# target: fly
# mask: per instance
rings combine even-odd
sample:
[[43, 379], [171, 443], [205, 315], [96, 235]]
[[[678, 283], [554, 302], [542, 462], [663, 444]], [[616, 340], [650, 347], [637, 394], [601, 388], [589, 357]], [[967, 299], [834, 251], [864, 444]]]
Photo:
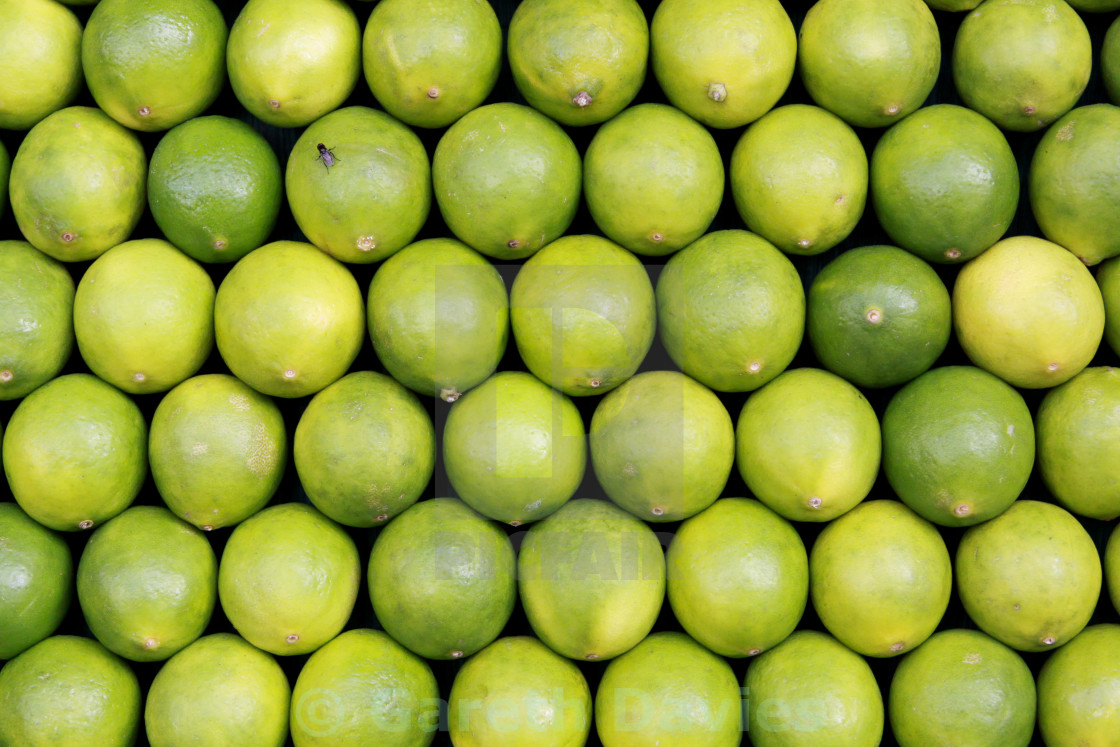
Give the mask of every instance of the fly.
[[336, 163], [336, 159], [331, 148], [326, 147], [323, 143], [318, 143], [317, 146], [318, 153], [317, 160], [321, 160], [326, 168], [328, 169]]

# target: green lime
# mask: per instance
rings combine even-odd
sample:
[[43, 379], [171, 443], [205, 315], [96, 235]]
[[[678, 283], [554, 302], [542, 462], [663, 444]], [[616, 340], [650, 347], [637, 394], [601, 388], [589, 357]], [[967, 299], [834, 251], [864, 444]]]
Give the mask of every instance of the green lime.
[[1105, 307], [1105, 319], [1104, 339], [1115, 353], [1120, 354], [1120, 257], [1105, 262], [1100, 265], [1096, 276]]
[[656, 292], [660, 338], [671, 359], [683, 372], [716, 391], [752, 391], [774, 378], [789, 365], [801, 344], [805, 319], [805, 295], [800, 276], [792, 263], [768, 241], [743, 230], [724, 230], [710, 233], [670, 258], [659, 276]]
[[89, 260], [127, 239], [138, 222], [144, 209], [147, 166], [144, 150], [136, 135], [115, 122], [100, 110], [86, 107], [70, 107], [51, 114], [34, 126], [22, 142], [12, 163], [9, 187], [13, 213], [24, 237], [38, 249], [58, 260], [67, 262]]
[[676, 531], [667, 551], [667, 594], [675, 617], [692, 637], [717, 654], [735, 658], [754, 656], [775, 646], [793, 632], [804, 611], [808, 595], [808, 561], [805, 547], [794, 526], [757, 501], [741, 498], [723, 498], [684, 522]]
[[1120, 19], [1114, 19], [1109, 25], [1102, 44], [1100, 55], [1101, 77], [1109, 100], [1115, 104], [1120, 103]]
[[873, 208], [883, 228], [897, 244], [931, 263], [962, 263], [983, 252], [1002, 237], [1010, 226], [1018, 205], [1020, 181], [1016, 159], [1006, 138], [993, 123], [976, 112], [959, 106], [942, 104], [923, 108], [891, 127], [876, 144], [870, 160], [870, 184]]
[[216, 100], [226, 80], [226, 59], [227, 28], [220, 9], [212, 0], [102, 0], [91, 13], [82, 40], [82, 65], [88, 87], [99, 107], [121, 124], [136, 130], [163, 131], [200, 114]]
[[366, 81], [378, 102], [388, 112], [408, 125], [431, 128], [447, 126], [481, 104], [493, 89], [501, 69], [502, 53], [502, 30], [491, 3], [472, 0], [383, 0], [374, 7], [366, 24], [363, 37], [363, 67]]
[[593, 414], [590, 430], [590, 450], [594, 472], [603, 491], [615, 503], [641, 519], [658, 522], [675, 521], [691, 516], [710, 506], [723, 490], [734, 463], [735, 434], [731, 418], [722, 402], [712, 391], [685, 375], [675, 371], [649, 371], [635, 376], [600, 401]]
[[718, 146], [705, 127], [673, 107], [661, 104], [646, 103], [629, 108], [599, 127], [587, 148], [584, 157], [583, 190], [592, 218], [603, 233], [629, 250], [644, 255], [661, 256], [683, 248], [703, 235], [716, 215], [723, 197], [724, 170]]
[[730, 179], [732, 194], [739, 214], [748, 227], [788, 254], [815, 255], [832, 248], [851, 233], [864, 211], [868, 187], [868, 164], [866, 152], [854, 131], [842, 120], [823, 108], [793, 103], [768, 112], [746, 130], [737, 143], [730, 160]]
[[377, 620], [394, 639], [425, 659], [455, 659], [470, 656], [494, 641], [508, 622], [517, 597], [515, 552], [509, 539], [498, 525], [483, 518], [458, 499], [438, 498], [420, 502], [408, 509], [377, 535], [368, 564], [369, 592]]
[[276, 156], [268, 142], [249, 125], [239, 120], [218, 116], [194, 118], [172, 129], [157, 144], [150, 163], [147, 185], [149, 205], [156, 223], [171, 243], [198, 261], [212, 263], [233, 262], [264, 243], [274, 227], [283, 198], [282, 172]]
[[491, 262], [455, 239], [426, 239], [410, 245], [380, 264], [368, 288], [367, 314], [369, 332], [377, 358], [394, 378], [420, 394], [453, 402], [463, 393], [493, 375], [506, 349], [509, 333], [509, 301], [504, 281]]
[[219, 633], [198, 639], [171, 658], [156, 673], [146, 697], [144, 720], [147, 738], [152, 747], [169, 747], [187, 743], [208, 747], [224, 747], [231, 744], [254, 744], [263, 747], [283, 747], [288, 734], [290, 688], [284, 672], [271, 656], [230, 633]]
[[66, 267], [22, 241], [0, 241], [0, 364], [0, 401], [21, 398], [58, 375], [69, 358], [74, 344], [73, 322], [74, 282]]
[[435, 431], [430, 417], [415, 395], [390, 377], [370, 370], [348, 374], [315, 395], [302, 414], [294, 433], [293, 456], [300, 482], [312, 504], [330, 518], [347, 526], [370, 527], [386, 522], [416, 502], [426, 488], [433, 472], [435, 460]]
[[1083, 744], [1110, 747], [1117, 744], [1117, 736], [1120, 732], [1120, 624], [1099, 624], [1087, 628], [1045, 661], [1038, 676], [1038, 725], [1042, 737], [1050, 747], [1078, 747]]
[[1117, 528], [1120, 524], [1117, 524], [1111, 532], [1102, 558], [1103, 571], [1107, 585], [1107, 591], [1114, 608], [1120, 613], [1120, 532]]
[[10, 418], [3, 440], [3, 465], [13, 497], [32, 518], [49, 528], [66, 531], [86, 530], [107, 520], [129, 507], [137, 495], [147, 474], [147, 425], [138, 407], [127, 395], [89, 374], [69, 374], [53, 379], [24, 398]]
[[81, 23], [73, 12], [53, 0], [21, 0], [0, 5], [0, 129], [26, 130], [51, 113], [66, 106], [75, 98], [82, 86], [81, 46], [83, 31]]
[[31, 519], [16, 503], [0, 503], [0, 661], [11, 659], [53, 633], [62, 621], [70, 605], [72, 594], [73, 564], [70, 550], [63, 538]]
[[205, 269], [170, 244], [157, 238], [125, 242], [107, 251], [89, 266], [78, 284], [74, 301], [74, 330], [79, 350], [88, 367], [104, 380], [131, 394], [143, 394], [166, 391], [196, 373], [212, 351], [214, 336], [213, 312], [215, 295], [214, 284]]
[[285, 178], [286, 195], [295, 220], [311, 243], [343, 262], [371, 263], [388, 257], [412, 241], [428, 217], [431, 201], [431, 182], [429, 160], [421, 140], [409, 128], [381, 111], [355, 106], [331, 112], [309, 126], [297, 140], [288, 159]]
[[8, 187], [11, 163], [10, 157], [5, 146], [0, 141], [0, 219], [2, 219], [7, 208], [8, 204]]
[[504, 102], [481, 107], [466, 114], [446, 131], [436, 147], [432, 163], [432, 182], [440, 212], [453, 234], [477, 251], [502, 261], [526, 258], [546, 244], [560, 237], [570, 226], [580, 202], [582, 166], [578, 150], [560, 126], [534, 110], [518, 104]]
[[517, 272], [510, 294], [510, 319], [519, 354], [529, 370], [544, 382], [573, 397], [608, 392], [631, 377], [645, 358], [653, 341], [656, 326], [654, 290], [645, 267], [633, 254], [604, 238], [595, 235], [563, 236], [528, 259]]

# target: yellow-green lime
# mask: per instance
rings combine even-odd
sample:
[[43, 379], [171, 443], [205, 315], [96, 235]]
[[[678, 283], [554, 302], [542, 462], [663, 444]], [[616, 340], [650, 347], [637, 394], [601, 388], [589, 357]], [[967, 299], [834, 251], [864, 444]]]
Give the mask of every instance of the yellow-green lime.
[[726, 661], [680, 632], [659, 632], [650, 635], [632, 649], [611, 662], [604, 672], [596, 693], [595, 710], [597, 733], [604, 747], [636, 747], [649, 744], [673, 747], [732, 747], [740, 744], [743, 738], [742, 699], [736, 676]]
[[517, 6], [509, 25], [507, 36], [507, 52], [514, 83], [529, 105], [564, 125], [579, 126], [601, 123], [622, 111], [636, 96], [645, 78], [649, 46], [649, 31], [645, 15], [636, 0], [526, 0]]
[[1046, 131], [1035, 150], [1030, 166], [1029, 176], [1030, 200], [1033, 213], [1045, 237], [1070, 250], [1088, 266], [1120, 254], [1120, 218], [1114, 208], [1120, 196], [1120, 107], [1102, 103], [1074, 109], [1059, 119]]
[[272, 657], [232, 633], [218, 633], [198, 639], [171, 658], [157, 672], [147, 693], [144, 712], [144, 722], [147, 738], [152, 747], [167, 747], [187, 743], [210, 747], [250, 743], [264, 747], [282, 747], [287, 737], [290, 700], [290, 687], [283, 671]]
[[534, 633], [555, 652], [573, 659], [606, 660], [630, 650], [652, 630], [665, 596], [665, 560], [658, 538], [647, 524], [607, 501], [581, 498], [572, 500], [548, 518], [528, 529], [518, 555], [518, 576], [520, 599]]
[[460, 498], [483, 515], [515, 526], [546, 517], [562, 506], [576, 491], [583, 479], [587, 460], [587, 441], [580, 413], [570, 399], [527, 373], [510, 371], [498, 373], [467, 393], [453, 405], [444, 423], [442, 449], [444, 463], [450, 483]]
[[137, 495], [147, 474], [147, 425], [137, 405], [128, 396], [92, 375], [79, 373], [60, 376], [38, 388], [21, 401], [6, 426], [3, 444], [3, 466], [13, 497], [31, 517], [48, 528], [65, 531], [85, 530], [108, 520], [128, 507]]
[[140, 726], [142, 696], [136, 675], [122, 660], [95, 641], [84, 637], [61, 635], [45, 639], [8, 663], [0, 672], [0, 744], [28, 747], [50, 747], [57, 744], [72, 747], [127, 747], [135, 743]]
[[1102, 568], [1093, 540], [1077, 519], [1059, 506], [1032, 500], [1018, 500], [1001, 515], [967, 530], [961, 538], [954, 565], [958, 592], [966, 613], [980, 629], [1012, 648], [1030, 652], [1049, 650], [1063, 645], [1080, 632], [1090, 620], [1101, 592]]
[[290, 398], [311, 395], [343, 376], [358, 354], [365, 331], [365, 316], [361, 292], [354, 277], [343, 264], [305, 243], [279, 240], [253, 251], [239, 261], [220, 284], [216, 297], [214, 315], [216, 344], [221, 356], [235, 376], [264, 394]]
[[932, 90], [940, 68], [941, 52], [939, 31], [932, 13], [923, 0], [821, 0], [810, 8], [801, 25], [798, 37], [798, 62], [801, 79], [813, 101], [853, 125], [863, 127], [883, 127], [894, 123], [920, 107]]
[[88, 267], [78, 284], [74, 301], [74, 330], [81, 357], [96, 375], [126, 392], [136, 395], [166, 391], [196, 373], [213, 349], [215, 285], [204, 268], [163, 239], [144, 239], [125, 242], [104, 253]]
[[38, 249], [58, 260], [67, 262], [94, 259], [109, 248], [127, 240], [139, 220], [145, 205], [147, 163], [144, 150], [137, 136], [97, 109], [86, 107], [69, 107], [47, 116], [27, 134], [13, 160], [9, 185], [13, 213], [24, 237]]
[[825, 522], [845, 513], [867, 496], [879, 472], [881, 445], [880, 424], [868, 400], [857, 388], [832, 373], [811, 367], [786, 371], [747, 399], [738, 417], [735, 440], [738, 469], [751, 492], [765, 505], [788, 520]]
[[586, 680], [575, 664], [553, 652], [538, 640], [527, 636], [515, 636], [499, 639], [468, 660], [456, 674], [448, 700], [448, 727], [452, 743], [457, 747], [571, 747], [585, 743], [591, 727], [592, 697]]
[[744, 693], [749, 696], [746, 726], [754, 747], [877, 747], [883, 737], [884, 711], [882, 695], [873, 673], [866, 660], [826, 634], [809, 629], [795, 632], [781, 644], [751, 661], [744, 679]]
[[1096, 277], [1102, 296], [1105, 308], [1105, 318], [1104, 339], [1115, 353], [1120, 354], [1120, 258], [1114, 258], [1103, 263], [1099, 266]]
[[22, 241], [0, 241], [0, 401], [23, 397], [58, 374], [69, 359], [74, 343], [73, 323], [74, 281], [65, 266]]
[[599, 394], [611, 390], [631, 377], [646, 357], [654, 337], [656, 327], [654, 290], [645, 267], [632, 253], [608, 240], [594, 235], [566, 236], [556, 240], [528, 259], [516, 274], [510, 293], [510, 319], [519, 354], [531, 372], [546, 383], [571, 396]]
[[1085, 13], [1102, 13], [1117, 10], [1120, 6], [1119, 0], [1067, 0], [1069, 5], [1076, 10]]
[[685, 373], [718, 392], [751, 391], [770, 381], [789, 365], [801, 344], [805, 320], [805, 292], [800, 278], [792, 262], [765, 239], [743, 230], [723, 230], [707, 234], [672, 257], [660, 273], [656, 293], [660, 338], [671, 359]]
[[346, 526], [371, 527], [386, 522], [416, 502], [428, 485], [435, 463], [435, 433], [431, 418], [416, 396], [389, 376], [371, 371], [361, 371], [346, 375], [314, 396], [300, 417], [293, 439], [293, 458], [300, 482], [312, 504], [330, 518]]
[[882, 422], [884, 472], [893, 490], [904, 503], [926, 519], [942, 526], [969, 526], [991, 519], [1006, 510], [1021, 494], [1030, 476], [1035, 458], [1035, 430], [1029, 410], [1021, 395], [1008, 384], [983, 370], [969, 366], [944, 366], [928, 371], [898, 391], [887, 406]]
[[216, 115], [195, 118], [175, 127], [160, 139], [152, 156], [147, 179], [148, 200], [154, 220], [170, 242], [197, 261], [210, 263], [233, 262], [264, 243], [274, 227], [284, 195], [282, 185], [283, 174], [276, 155], [266, 140], [244, 121]]
[[353, 629], [343, 633], [314, 653], [302, 667], [292, 692], [290, 717], [291, 737], [296, 747], [325, 747], [344, 744], [386, 747], [425, 747], [432, 743], [439, 725], [440, 705], [438, 684], [428, 664], [379, 630]]
[[650, 27], [650, 65], [659, 85], [674, 106], [709, 127], [734, 129], [755, 120], [773, 107], [786, 90], [793, 77], [796, 59], [796, 35], [791, 21], [779, 0], [767, 0], [745, 4], [731, 0], [666, 0], [657, 5]]
[[748, 228], [762, 236], [788, 254], [815, 255], [832, 248], [851, 233], [864, 211], [868, 188], [868, 162], [866, 153], [857, 135], [843, 120], [823, 108], [801, 104], [791, 104], [768, 112], [746, 130], [737, 143], [730, 160], [730, 184], [737, 210]]
[[447, 130], [436, 147], [432, 163], [432, 182], [441, 215], [454, 235], [477, 251], [502, 261], [526, 258], [546, 244], [560, 237], [572, 222], [580, 201], [582, 166], [578, 150], [561, 127], [535, 110], [515, 103], [503, 102], [480, 107], [465, 115]]
[[502, 61], [502, 30], [492, 4], [470, 0], [384, 0], [375, 6], [365, 26], [362, 51], [365, 79], [378, 102], [388, 112], [408, 125], [431, 128], [447, 126], [481, 104], [487, 98], [497, 81]]
[[583, 192], [592, 217], [602, 233], [637, 254], [657, 256], [669, 254], [695, 241], [708, 229], [720, 206], [724, 188], [724, 169], [719, 150], [713, 137], [703, 126], [673, 107], [662, 104], [646, 103], [629, 108], [598, 128], [584, 155]]
[[805, 609], [808, 595], [808, 561], [805, 547], [794, 526], [756, 500], [725, 497], [683, 523], [675, 533], [666, 555], [668, 597], [675, 617], [692, 637], [716, 654], [736, 658], [756, 655], [780, 643], [795, 629]]
[[1107, 542], [1105, 550], [1102, 556], [1102, 564], [1108, 593], [1114, 609], [1120, 612], [1120, 530], [1114, 527]]
[[72, 596], [73, 563], [70, 550], [63, 538], [31, 519], [16, 503], [0, 502], [0, 661], [11, 659], [53, 633], [62, 621], [69, 608]]
[[1004, 130], [1032, 132], [1047, 126], [1072, 108], [1088, 85], [1092, 64], [1092, 44], [1086, 25], [1075, 10], [1062, 0], [1022, 0], [1012, 3], [1001, 0], [986, 0], [965, 17], [957, 31], [952, 54], [952, 72], [956, 89], [965, 105], [978, 111]]
[[1019, 388], [1047, 388], [1066, 382], [1090, 363], [1102, 339], [1105, 315], [1101, 293], [1090, 272], [1075, 256], [1058, 245], [1034, 236], [1018, 236], [1004, 239], [965, 266], [957, 277], [952, 294], [953, 321], [957, 339], [972, 362]]
[[1036, 689], [1031, 670], [1017, 653], [983, 633], [975, 630], [954, 629], [937, 632], [918, 648], [904, 657], [892, 676], [888, 699], [891, 729], [900, 747], [925, 747], [959, 744], [995, 747], [1027, 747], [1033, 735], [1036, 709]]
[[1120, 20], [1114, 19], [1108, 28], [1102, 43], [1100, 58], [1101, 77], [1109, 100], [1115, 104], [1120, 104]]
[[377, 620], [394, 639], [425, 659], [455, 659], [468, 657], [496, 640], [512, 613], [517, 595], [515, 550], [500, 526], [483, 518], [458, 499], [438, 498], [422, 501], [409, 508], [377, 535], [368, 564], [369, 593]]
[[360, 575], [358, 553], [352, 538], [336, 524], [307, 504], [285, 503], [266, 508], [238, 525], [228, 539], [219, 565], [218, 591], [221, 607], [238, 633], [255, 646], [276, 655], [309, 654], [339, 634], [350, 617], [357, 597]]
[[52, 0], [15, 0], [0, 7], [0, 129], [26, 130], [51, 113], [69, 104], [79, 92], [82, 84], [81, 46], [83, 31], [81, 23], [72, 11]]
[[843, 643], [863, 656], [893, 657], [917, 647], [935, 631], [947, 607], [952, 589], [952, 569], [949, 553], [937, 528], [896, 500], [875, 500], [864, 503], [827, 525], [815, 541], [810, 556], [810, 594], [813, 606], [826, 628]]
[[1038, 725], [1042, 737], [1050, 747], [1077, 747], [1084, 745], [1111, 747], [1117, 744], [1120, 733], [1120, 624], [1099, 624], [1089, 627], [1045, 661], [1038, 676]]
[[197, 529], [187, 524], [162, 507], [137, 506], [127, 510], [94, 531], [83, 551], [77, 569], [77, 597], [90, 630], [106, 648], [127, 659], [144, 662], [165, 660], [198, 638], [209, 624], [217, 596], [217, 559], [206, 537]]
[[950, 104], [940, 104], [921, 109], [890, 128], [876, 144], [870, 160], [870, 185], [873, 208], [883, 228], [897, 244], [930, 262], [947, 263], [965, 262], [990, 247], [1006, 233], [1015, 214], [1019, 201], [1020, 181], [1016, 159], [1006, 138], [992, 122], [970, 109]]
[[2, 219], [7, 209], [8, 203], [8, 187], [11, 163], [10, 157], [6, 148], [1, 142], [0, 144], [0, 219]]
[[216, 100], [226, 80], [226, 60], [227, 28], [220, 9], [212, 0], [103, 0], [94, 8], [82, 37], [82, 65], [88, 87], [99, 107], [117, 121], [129, 128], [145, 131], [163, 131], [200, 114]]
[[408, 127], [383, 112], [356, 105], [329, 113], [308, 127], [297, 140], [288, 159], [285, 178], [287, 198], [295, 220], [311, 243], [343, 262], [370, 263], [384, 259], [411, 242], [427, 219], [431, 203], [431, 181], [429, 160], [421, 140]]
[[725, 486], [734, 462], [735, 435], [731, 418], [722, 402], [712, 391], [688, 376], [675, 371], [651, 371], [638, 374], [602, 399], [594, 411], [590, 428], [590, 452], [595, 475], [604, 492], [612, 501], [639, 518], [654, 522], [677, 521], [701, 512], [717, 499]]
[[509, 335], [509, 300], [503, 278], [489, 261], [465, 245], [451, 238], [426, 239], [409, 245], [380, 264], [368, 288], [367, 307], [368, 327], [375, 354], [392, 377], [420, 394], [453, 402], [463, 393], [487, 379], [495, 371], [506, 349]]

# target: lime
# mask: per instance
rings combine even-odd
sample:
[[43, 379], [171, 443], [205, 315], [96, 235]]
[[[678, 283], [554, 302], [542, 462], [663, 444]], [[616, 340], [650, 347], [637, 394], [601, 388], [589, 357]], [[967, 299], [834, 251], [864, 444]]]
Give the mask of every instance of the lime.
[[897, 244], [930, 262], [949, 263], [964, 262], [984, 251], [1005, 235], [1018, 207], [1020, 181], [1016, 159], [1004, 135], [991, 121], [971, 110], [947, 103], [923, 108], [891, 127], [876, 144], [870, 160], [870, 184], [873, 207], [882, 226]]
[[88, 529], [117, 515], [133, 502], [147, 473], [147, 426], [138, 406], [125, 394], [89, 374], [68, 374], [51, 380], [23, 399], [10, 418], [3, 440], [3, 465], [13, 497], [34, 520], [53, 529], [71, 531]]
[[710, 506], [723, 490], [734, 463], [735, 434], [731, 418], [722, 402], [712, 391], [685, 375], [675, 371], [650, 371], [637, 375], [604, 398], [595, 409], [590, 426], [590, 449], [594, 472], [603, 491], [615, 503], [641, 519], [658, 522], [675, 521], [691, 516]]
[[671, 106], [647, 103], [629, 108], [599, 127], [587, 148], [584, 158], [583, 190], [592, 218], [605, 235], [633, 252], [656, 256], [669, 254], [695, 241], [706, 231], [717, 213], [723, 196], [724, 170], [719, 150], [713, 137], [703, 126]]
[[430, 128], [447, 126], [484, 102], [497, 81], [502, 62], [502, 33], [499, 21], [490, 3], [464, 0], [384, 0], [375, 6], [366, 24], [363, 37], [363, 67], [366, 81], [378, 102], [390, 114], [409, 125]]
[[792, 263], [767, 240], [742, 230], [725, 230], [709, 233], [669, 259], [659, 277], [656, 292], [660, 338], [671, 359], [685, 373], [716, 391], [751, 391], [771, 380], [789, 365], [801, 344], [805, 317], [805, 295], [800, 276]]
[[62, 537], [32, 520], [16, 503], [0, 503], [0, 661], [12, 658], [52, 634], [62, 621], [70, 605], [72, 594], [73, 563], [70, 550]]
[[515, 526], [543, 518], [555, 511], [573, 495], [583, 480], [587, 457], [587, 443], [582, 419], [575, 405], [563, 394], [550, 388], [531, 375], [523, 372], [499, 372], [454, 403], [444, 423], [443, 438], [443, 461], [452, 487], [467, 504], [483, 515]]
[[0, 141], [0, 219], [2, 219], [7, 208], [8, 202], [8, 187], [11, 163], [9, 154], [5, 146]]
[[972, 362], [1020, 388], [1046, 388], [1067, 381], [1088, 365], [1100, 345], [1104, 327], [1104, 309], [1101, 293], [1087, 267], [1061, 247], [1038, 237], [1018, 236], [1002, 240], [962, 269], [954, 285], [952, 301], [954, 327], [960, 344]]
[[1042, 129], [1071, 109], [1087, 86], [1092, 68], [1092, 46], [1088, 30], [1077, 12], [1064, 1], [1038, 0], [1021, 0], [1011, 3], [1000, 0], [986, 0], [964, 18], [957, 32], [952, 55], [953, 81], [964, 104], [986, 116], [1002, 129], [1028, 132]]
[[572, 222], [580, 201], [582, 168], [579, 152], [563, 129], [543, 115], [527, 107], [508, 102], [488, 105], [471, 111], [450, 127], [439, 141], [432, 161], [432, 180], [440, 212], [453, 234], [477, 251], [502, 261], [528, 257], [546, 244], [560, 237]]
[[22, 0], [18, 2], [5, 2], [0, 9], [0, 129], [26, 130], [51, 113], [68, 105], [77, 96], [82, 84], [81, 44], [83, 32], [82, 25], [72, 11], [51, 0]]
[[508, 28], [507, 51], [515, 85], [531, 106], [564, 125], [578, 126], [602, 123], [619, 113], [635, 98], [645, 78], [649, 46], [649, 31], [644, 13], [636, 0], [526, 0], [517, 6]]
[[250, 113], [267, 124], [279, 127], [303, 127], [340, 106], [352, 92], [361, 73], [361, 32], [354, 11], [342, 0], [249, 0], [242, 8], [229, 31], [227, 53], [228, 74], [232, 89], [238, 100]]
[[455, 659], [470, 656], [491, 643], [501, 633], [513, 610], [517, 595], [515, 574], [516, 558], [512, 544], [499, 526], [481, 517], [459, 499], [437, 498], [412, 505], [380, 532], [373, 546], [368, 565], [369, 592], [377, 620], [394, 639], [425, 659]]
[[634, 255], [608, 240], [595, 235], [563, 236], [531, 257], [518, 271], [510, 293], [510, 319], [519, 354], [529, 370], [544, 382], [573, 397], [607, 392], [632, 377], [644, 359], [652, 343], [656, 327], [654, 290], [645, 267]]
[[1089, 621], [1098, 601], [1102, 577], [1101, 562], [1092, 539], [1075, 517], [1056, 505], [1030, 500], [1018, 500], [1001, 515], [965, 531], [958, 547], [955, 565], [958, 592], [967, 614], [984, 632], [1019, 651], [1042, 651], [1063, 645], [1081, 631]]
[[9, 186], [13, 213], [22, 233], [35, 247], [56, 259], [67, 262], [94, 259], [109, 248], [126, 240], [139, 221], [145, 205], [146, 157], [138, 137], [99, 110], [86, 107], [70, 107], [51, 114], [31, 129], [13, 159]]
[[1069, 5], [1073, 8], [1083, 13], [1102, 13], [1117, 10], [1120, 6], [1120, 1], [1116, 0], [1067, 0]]
[[73, 322], [74, 282], [66, 267], [22, 241], [0, 241], [0, 364], [0, 401], [23, 397], [58, 374], [69, 359], [74, 343]]
[[673, 105], [709, 127], [734, 128], [751, 122], [772, 108], [792, 81], [796, 59], [796, 36], [792, 22], [779, 0], [766, 0], [745, 4], [732, 0], [693, 2], [689, 0], [665, 0], [656, 7], [650, 29], [650, 65], [659, 85]]
[[230, 633], [220, 633], [198, 639], [167, 661], [155, 675], [146, 698], [144, 720], [148, 740], [152, 747], [167, 747], [187, 743], [212, 747], [241, 743], [250, 743], [266, 747], [282, 747], [288, 735], [290, 688], [284, 672], [271, 656]]
[[451, 741], [457, 747], [568, 747], [585, 743], [590, 729], [592, 712], [591, 694], [584, 676], [572, 662], [554, 653], [535, 638], [520, 636], [499, 639], [467, 661], [455, 676], [449, 698], [448, 723]]
[[1120, 530], [1114, 527], [1109, 537], [1102, 559], [1103, 569], [1109, 596], [1115, 610], [1120, 611]]
[[1104, 338], [1113, 351], [1120, 355], [1120, 257], [1105, 262], [1100, 265], [1096, 276], [1105, 307], [1106, 315]]
[[1028, 408], [1018, 391], [984, 370], [967, 366], [943, 366], [927, 372], [896, 392], [883, 415], [883, 468], [890, 485], [904, 503], [926, 519], [943, 526], [965, 526], [977, 524], [999, 515], [1017, 499], [1030, 477], [1035, 455], [1035, 428]]
[[1033, 734], [1036, 708], [1035, 684], [1030, 669], [1017, 653], [981, 632], [973, 630], [954, 629], [937, 632], [900, 662], [892, 678], [888, 700], [891, 729], [901, 747], [958, 744], [1027, 747]]
[[864, 211], [868, 186], [868, 165], [866, 153], [857, 135], [844, 121], [824, 109], [807, 105], [793, 104], [770, 111], [747, 129], [740, 138], [731, 156], [730, 179], [732, 194], [740, 216], [749, 228], [788, 254], [815, 255], [832, 248], [851, 233]]
[[212, 0], [102, 0], [93, 10], [82, 38], [82, 65], [88, 87], [99, 107], [121, 124], [136, 130], [161, 131], [199, 115], [216, 100], [225, 82], [227, 28], [220, 9]]
[[367, 308], [369, 332], [376, 355], [392, 377], [420, 394], [452, 401], [493, 374], [505, 352], [509, 333], [508, 295], [502, 277], [490, 262], [460, 242], [446, 238], [422, 240], [402, 249], [379, 266], [369, 286]]
[[223, 552], [218, 573], [218, 593], [221, 606], [230, 622], [243, 637], [257, 647], [277, 655], [305, 654], [315, 650], [340, 633], [353, 611], [361, 573], [355, 543], [340, 527], [306, 504], [286, 503], [264, 509], [238, 525], [231, 534]]
[[330, 518], [346, 526], [369, 527], [384, 523], [416, 502], [427, 486], [433, 472], [435, 459], [435, 433], [431, 418], [414, 394], [390, 377], [371, 371], [349, 373], [314, 396], [302, 414], [294, 433], [293, 456], [300, 482], [312, 504]]
[[313, 244], [343, 262], [370, 263], [384, 259], [410, 243], [426, 221], [431, 205], [430, 167], [427, 154], [419, 138], [409, 128], [381, 111], [355, 106], [331, 112], [308, 127], [294, 145], [287, 164], [285, 182], [288, 201], [298, 226]]
[[1038, 677], [1038, 723], [1040, 732], [1046, 744], [1052, 747], [1076, 747], [1080, 745], [1097, 745], [1111, 747], [1118, 743], [1117, 736], [1120, 730], [1120, 624], [1099, 624], [1087, 628], [1045, 661]]
[[266, 395], [291, 398], [314, 394], [343, 375], [357, 356], [364, 336], [365, 318], [361, 293], [353, 276], [342, 264], [305, 243], [279, 240], [253, 251], [237, 262], [217, 290], [214, 313], [216, 346], [233, 374]]
[[74, 297], [74, 330], [81, 357], [96, 375], [126, 392], [138, 395], [166, 391], [196, 373], [212, 351], [214, 335], [213, 314], [215, 291], [212, 279], [200, 265], [165, 241], [156, 238], [125, 242], [102, 254], [83, 274]]
[[1101, 77], [1109, 100], [1115, 104], [1120, 103], [1120, 20], [1115, 19], [1109, 25], [1102, 44], [1100, 56]]
[[148, 200], [155, 222], [171, 243], [199, 262], [233, 262], [264, 243], [274, 227], [283, 198], [282, 173], [276, 156], [268, 142], [249, 125], [238, 120], [219, 116], [207, 116], [193, 119], [175, 127], [160, 139], [152, 156], [147, 180]]
[[861, 392], [843, 379], [820, 369], [802, 368], [783, 373], [747, 399], [739, 415], [736, 430], [736, 454], [739, 471], [751, 492], [770, 508], [789, 520], [824, 522], [844, 514], [868, 495], [879, 471], [881, 444], [880, 428], [874, 410]]
[[792, 633], [804, 611], [808, 594], [808, 561], [804, 544], [792, 525], [757, 501], [741, 498], [723, 498], [684, 522], [676, 531], [667, 551], [667, 594], [675, 617], [692, 637], [717, 654], [730, 657], [752, 656], [774, 647]]
[[217, 594], [217, 560], [205, 536], [162, 507], [138, 506], [125, 511], [94, 531], [83, 551], [77, 570], [77, 597], [90, 630], [106, 648], [127, 659], [138, 661], [163, 661], [198, 638], [209, 624]]

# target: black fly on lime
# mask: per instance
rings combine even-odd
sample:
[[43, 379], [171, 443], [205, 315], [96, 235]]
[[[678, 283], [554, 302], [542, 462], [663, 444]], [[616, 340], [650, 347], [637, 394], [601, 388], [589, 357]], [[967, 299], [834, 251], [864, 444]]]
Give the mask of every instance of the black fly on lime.
[[324, 164], [325, 168], [329, 169], [331, 166], [335, 165], [337, 159], [334, 155], [332, 149], [327, 147], [322, 143], [317, 144], [318, 153], [317, 160], [321, 160]]

